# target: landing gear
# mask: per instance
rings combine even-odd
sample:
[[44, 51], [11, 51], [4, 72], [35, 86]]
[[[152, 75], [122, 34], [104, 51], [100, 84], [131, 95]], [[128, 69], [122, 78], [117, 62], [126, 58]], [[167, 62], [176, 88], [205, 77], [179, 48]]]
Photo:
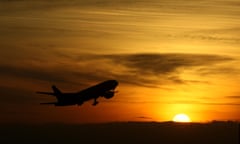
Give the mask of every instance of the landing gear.
[[97, 99], [94, 99], [94, 103], [91, 105], [96, 106], [99, 102], [95, 100]]

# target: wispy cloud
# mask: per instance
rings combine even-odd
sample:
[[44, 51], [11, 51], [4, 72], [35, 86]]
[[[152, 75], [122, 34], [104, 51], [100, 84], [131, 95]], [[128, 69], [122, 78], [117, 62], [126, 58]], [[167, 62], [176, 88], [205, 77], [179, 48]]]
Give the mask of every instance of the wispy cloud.
[[50, 1], [46, 0], [37, 0], [33, 1], [29, 0], [1, 0], [0, 3], [1, 3], [0, 7], [1, 7], [0, 11], [3, 12], [24, 11], [35, 10], [58, 9], [72, 7], [83, 8], [87, 8], [91, 7], [96, 8], [110, 8], [112, 9], [118, 7], [136, 9], [136, 7], [146, 8], [150, 7], [156, 10], [161, 9], [162, 12], [170, 13], [174, 12], [183, 13], [199, 13], [200, 10], [202, 14], [233, 14], [237, 15], [238, 9], [239, 1], [235, 0], [230, 0], [226, 2], [221, 0], [216, 0], [206, 1], [208, 0], [200, 1], [193, 1], [195, 0], [189, 1], [167, 0], [147, 0], [149, 1], [143, 0], [119, 0], [115, 1], [111, 0], [74, 0], [70, 1], [62, 0], [54, 0]]
[[215, 99], [215, 102], [207, 102], [210, 100], [206, 99], [202, 101], [194, 100], [184, 100], [172, 101], [167, 104], [183, 104], [198, 105], [221, 105], [236, 106], [240, 106], [240, 103], [238, 102], [221, 102], [221, 99], [220, 101], [217, 99]]
[[[116, 54], [114, 55], [83, 55], [75, 57], [67, 57], [64, 55], [58, 55], [65, 59], [58, 58], [65, 62], [63, 63], [54, 63], [46, 67], [46, 63], [41, 61], [37, 61], [34, 66], [33, 64], [28, 66], [24, 65], [2, 65], [0, 68], [0, 73], [1, 75], [35, 79], [36, 80], [47, 81], [57, 83], [72, 83], [72, 84], [80, 82], [83, 83], [93, 82], [108, 79], [117, 79], [123, 83], [125, 83], [142, 86], [149, 87], [155, 87], [162, 84], [184, 84], [198, 82], [202, 81], [197, 79], [189, 80], [185, 80], [180, 77], [181, 72], [185, 70], [190, 70], [197, 67], [207, 69], [209, 68], [209, 74], [212, 68], [218, 69], [219, 68], [217, 64], [232, 61], [233, 59], [229, 57], [215, 55], [187, 54]], [[220, 75], [222, 73], [219, 71]]]
[[232, 60], [234, 60], [231, 58], [222, 56], [212, 55], [191, 54], [135, 54], [131, 55], [120, 55], [106, 56], [109, 57], [117, 63], [122, 63], [122, 64], [127, 66], [130, 68], [135, 68], [136, 71], [143, 73], [160, 75], [163, 74], [168, 74], [172, 72], [177, 72], [179, 68], [187, 67], [202, 66], [207, 66], [221, 62]]
[[49, 71], [39, 68], [30, 67], [12, 66], [2, 66], [4, 65], [0, 66], [1, 75], [5, 75], [13, 76], [17, 78], [21, 78], [25, 79], [29, 78], [30, 79], [40, 80], [47, 81], [64, 82], [68, 82], [66, 81], [62, 80], [60, 75], [63, 75], [64, 70], [61, 71], [63, 72], [56, 72], [58, 73], [52, 72], [50, 71], [52, 70], [47, 70]]
[[233, 99], [239, 100], [238, 99], [240, 100], [240, 96], [226, 96], [226, 98]]
[[175, 38], [183, 38], [195, 40], [212, 41], [224, 42], [233, 43], [239, 43], [240, 41], [240, 40], [237, 36], [237, 35], [240, 31], [240, 27], [239, 27], [235, 26], [237, 27], [227, 28], [215, 28], [206, 30], [196, 31], [189, 32], [177, 35], [175, 35]]
[[148, 120], [153, 119], [151, 117], [141, 116], [137, 117], [136, 118], [140, 119], [144, 119]]

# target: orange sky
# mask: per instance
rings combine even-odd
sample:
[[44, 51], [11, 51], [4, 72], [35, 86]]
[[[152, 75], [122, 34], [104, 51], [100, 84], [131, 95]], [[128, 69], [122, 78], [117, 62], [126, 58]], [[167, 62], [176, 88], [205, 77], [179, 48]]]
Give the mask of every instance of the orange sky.
[[[17, 1], [0, 1], [0, 75], [1, 117], [0, 122], [46, 123], [51, 122], [78, 123], [120, 121], [170, 121], [177, 113], [186, 113], [194, 121], [204, 122], [214, 120], [240, 120], [239, 114], [240, 110], [240, 92], [239, 88], [240, 74], [239, 68], [240, 62], [240, 41], [239, 37], [240, 29], [240, 2], [236, 0], [223, 1], [219, 0], [188, 1], [168, 0], [145, 0], [120, 0], [116, 2], [109, 0], [77, 0], [70, 2], [62, 0], [49, 2], [45, 0], [21, 0]], [[54, 98], [35, 94], [35, 91], [51, 91], [51, 85], [55, 84], [63, 91], [77, 91], [108, 79], [115, 79], [119, 81], [118, 92], [113, 99], [107, 100], [100, 98], [100, 104], [94, 108], [89, 101], [82, 106], [59, 107], [38, 105], [42, 102], [54, 101]]]

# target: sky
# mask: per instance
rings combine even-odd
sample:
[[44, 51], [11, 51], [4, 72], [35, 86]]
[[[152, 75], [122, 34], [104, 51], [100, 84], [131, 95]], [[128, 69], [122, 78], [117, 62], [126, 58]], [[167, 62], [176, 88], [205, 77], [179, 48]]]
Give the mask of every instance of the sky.
[[[203, 0], [199, 1], [191, 0], [187, 1], [181, 0], [76, 0], [69, 1], [65, 0], [34, 0], [0, 0], [0, 77], [1, 81], [0, 86], [0, 123], [87, 123], [121, 121], [170, 121], [177, 113], [186, 113], [193, 122], [205, 122], [215, 120], [240, 120], [240, 83], [240, 40], [239, 36], [240, 30], [240, 0]], [[62, 92], [75, 92], [109, 79], [115, 79], [119, 81], [118, 91], [112, 99], [107, 100], [103, 98], [99, 99], [100, 103], [94, 107], [91, 101], [85, 103], [81, 106], [60, 107], [40, 105], [41, 102], [53, 102], [56, 98], [45, 95], [37, 95], [35, 91], [51, 91], [51, 85], [56, 85]]]

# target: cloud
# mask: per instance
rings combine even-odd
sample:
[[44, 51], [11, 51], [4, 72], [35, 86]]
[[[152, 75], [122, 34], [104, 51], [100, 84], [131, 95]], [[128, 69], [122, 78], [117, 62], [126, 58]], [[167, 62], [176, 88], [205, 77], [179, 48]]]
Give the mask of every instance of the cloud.
[[147, 119], [145, 120], [149, 119], [153, 119], [151, 117], [141, 116], [135, 118], [142, 119]]
[[197, 67], [204, 69], [218, 69], [217, 64], [232, 61], [233, 59], [229, 57], [214, 55], [188, 54], [123, 54], [101, 55], [90, 55], [70, 56], [62, 55], [57, 53], [61, 62], [57, 60], [52, 62], [40, 61], [36, 61], [34, 66], [32, 62], [31, 65], [26, 62], [13, 65], [0, 65], [0, 73], [2, 76], [6, 76], [26, 79], [37, 80], [55, 83], [64, 83], [81, 85], [83, 86], [89, 83], [97, 82], [108, 79], [117, 79], [122, 83], [136, 85], [146, 87], [157, 87], [163, 84], [165, 85], [170, 84], [183, 84], [201, 82], [201, 80], [195, 79], [189, 80], [181, 79], [180, 74], [185, 70], [190, 70]]
[[0, 74], [3, 75], [7, 75], [21, 78], [25, 79], [28, 78], [38, 80], [48, 81], [65, 82], [61, 77], [59, 71], [58, 73], [50, 72], [50, 70], [48, 71], [46, 71], [40, 68], [29, 67], [13, 66], [2, 65], [1, 67], [0, 65]]
[[226, 96], [226, 98], [235, 99], [240, 99], [240, 96]]
[[[237, 9], [239, 4], [240, 3], [235, 0], [226, 2], [218, 0], [206, 1], [202, 2], [196, 1], [190, 1], [184, 2], [176, 0], [161, 0], [163, 1], [155, 0], [117, 0], [113, 1], [113, 0], [75, 0], [67, 1], [69, 0], [34, 0], [36, 1], [28, 0], [1, 0], [0, 2], [4, 9], [5, 10], [8, 8], [12, 8], [24, 10], [31, 8], [30, 9], [34, 10], [42, 8], [44, 9], [49, 8], [53, 8], [70, 7], [68, 6], [75, 7], [112, 7], [121, 6], [128, 7], [135, 6], [149, 7], [149, 6], [153, 7], [157, 9], [161, 9], [162, 11], [167, 12], [175, 11], [187, 13], [193, 12], [196, 13], [200, 10], [204, 10], [203, 13], [212, 13], [222, 11], [229, 11], [228, 7], [231, 7], [235, 9]], [[224, 6], [228, 8], [222, 9], [223, 5]]]
[[[108, 7], [112, 8], [122, 6], [120, 7], [128, 8], [132, 6], [136, 8], [138, 6], [145, 7], [151, 7], [164, 12], [171, 12], [176, 11], [174, 12], [189, 13], [198, 13], [198, 15], [200, 10], [202, 14], [206, 14], [213, 13], [213, 14], [217, 13], [232, 12], [231, 14], [236, 14], [233, 10], [237, 11], [238, 9], [239, 2], [235, 0], [225, 2], [221, 0], [201, 1], [202, 2], [196, 1], [191, 0], [193, 1], [184, 2], [176, 0], [147, 0], [149, 1], [141, 0], [87, 0], [89, 1], [83, 0], [74, 0], [70, 1], [64, 0], [34, 0], [36, 1], [28, 0], [1, 0], [0, 3], [1, 3], [0, 7], [3, 12], [9, 9], [27, 10], [32, 9], [30, 10], [43, 9], [68, 7], [70, 6], [73, 7], [97, 7], [104, 8]], [[230, 12], [229, 7], [232, 8]], [[225, 6], [225, 9], [221, 8]]]
[[176, 35], [175, 38], [185, 38], [195, 40], [213, 41], [224, 42], [239, 43], [240, 40], [237, 36], [240, 31], [240, 27], [231, 26], [233, 27], [229, 28], [216, 28], [205, 30], [200, 30], [189, 32], [184, 34]]
[[[206, 102], [195, 100], [179, 100], [170, 102], [167, 104], [188, 104], [193, 105], [191, 104], [198, 105], [221, 105], [236, 106], [240, 106], [240, 103], [236, 102], [221, 102], [217, 100], [219, 99], [215, 99], [214, 102]], [[207, 99], [203, 100], [206, 101], [210, 101]]]
[[128, 68], [130, 74], [136, 78], [145, 78], [145, 80], [149, 80], [154, 83], [161, 82], [165, 84], [168, 82], [178, 84], [182, 84], [190, 82], [201, 82], [198, 80], [185, 80], [180, 78], [179, 74], [181, 74], [184, 70], [196, 68], [197, 67], [211, 70], [213, 68], [218, 69], [217, 65], [216, 64], [225, 62], [233, 60], [232, 58], [222, 56], [212, 55], [190, 54], [133, 54], [129, 55], [110, 55], [104, 56], [109, 58], [115, 63], [117, 63], [123, 65]]
[[52, 9], [56, 8], [69, 7], [69, 6], [74, 7], [102, 7], [117, 6], [122, 5], [133, 4], [137, 3], [137, 1], [127, 0], [119, 0], [115, 1], [109, 0], [87, 0], [89, 1], [81, 0], [74, 0], [70, 1], [66, 0], [51, 0], [53, 1], [45, 0], [37, 0], [33, 1], [29, 0], [1, 0], [1, 2], [0, 2], [4, 9], [4, 5], [7, 8], [14, 8], [18, 10], [30, 10], [28, 9], [35, 10], [39, 10], [40, 8], [47, 9], [52, 8]]
[[115, 55], [111, 56], [111, 55], [107, 56], [117, 63], [122, 63], [122, 64], [134, 69], [138, 72], [142, 73], [158, 75], [167, 74], [174, 72], [177, 72], [179, 68], [185, 68], [197, 66], [210, 66], [217, 63], [232, 60], [231, 58], [222, 56], [212, 55], [191, 54], [133, 54], [131, 55]]

